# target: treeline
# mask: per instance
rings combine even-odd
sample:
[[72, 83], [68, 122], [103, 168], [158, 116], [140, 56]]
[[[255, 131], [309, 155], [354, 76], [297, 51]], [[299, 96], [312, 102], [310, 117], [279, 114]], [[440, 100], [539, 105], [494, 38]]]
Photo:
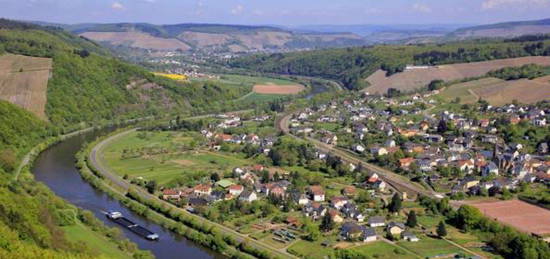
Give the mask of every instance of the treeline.
[[486, 75], [493, 77], [499, 78], [505, 80], [514, 80], [526, 78], [528, 79], [532, 79], [550, 74], [550, 68], [535, 64], [528, 64], [518, 67], [508, 67], [492, 71], [491, 71]]
[[492, 40], [473, 40], [440, 44], [398, 45], [383, 45], [379, 46], [321, 50], [267, 55], [256, 55], [238, 58], [228, 61], [229, 66], [237, 68], [243, 68], [261, 72], [319, 77], [340, 81], [347, 89], [357, 90], [368, 86], [364, 79], [378, 69], [384, 70], [389, 75], [403, 71], [406, 64], [423, 65], [432, 65], [481, 61], [539, 55], [550, 55], [550, 41], [545, 37], [540, 37], [539, 41], [532, 38], [519, 38], [514, 41]]
[[522, 258], [529, 259], [537, 259], [550, 258], [550, 248], [545, 241], [518, 231], [512, 228], [499, 223], [496, 221], [486, 217], [477, 209], [468, 205], [462, 205], [456, 212], [450, 208], [448, 199], [436, 200], [425, 197], [419, 197], [420, 202], [430, 213], [444, 215], [448, 223], [466, 232], [474, 232], [483, 236], [491, 247], [499, 254], [508, 259]]

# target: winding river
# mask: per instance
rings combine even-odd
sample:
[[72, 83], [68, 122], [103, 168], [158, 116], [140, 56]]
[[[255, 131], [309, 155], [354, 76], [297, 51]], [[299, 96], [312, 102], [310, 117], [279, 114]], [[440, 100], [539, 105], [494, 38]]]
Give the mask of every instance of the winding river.
[[[171, 258], [226, 258], [220, 254], [199, 246], [172, 232], [132, 212], [119, 202], [102, 192], [95, 189], [81, 178], [79, 173], [75, 166], [75, 155], [81, 148], [84, 143], [92, 141], [98, 136], [106, 134], [115, 128], [106, 128], [71, 137], [47, 149], [38, 156], [31, 170], [35, 174], [35, 179], [45, 184], [60, 197], [77, 206], [91, 211], [108, 226], [114, 226], [120, 228], [129, 239], [137, 244], [141, 249], [150, 250], [158, 259]], [[160, 241], [156, 242], [147, 241], [126, 229], [109, 220], [102, 213], [110, 210], [119, 211], [141, 225], [160, 235]]]

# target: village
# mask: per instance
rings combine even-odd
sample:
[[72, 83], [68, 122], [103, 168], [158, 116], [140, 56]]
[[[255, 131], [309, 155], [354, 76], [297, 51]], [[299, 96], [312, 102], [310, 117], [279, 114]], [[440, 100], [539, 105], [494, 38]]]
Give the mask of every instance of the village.
[[[439, 105], [436, 92], [389, 98], [365, 94], [361, 96], [346, 96], [292, 113], [288, 122], [290, 135], [280, 134], [275, 128], [277, 114], [264, 112], [244, 114], [227, 113], [204, 119], [185, 120], [175, 119], [165, 125], [144, 130], [121, 143], [144, 142], [138, 145], [121, 146], [107, 154], [115, 158], [111, 167], [125, 168], [121, 176], [162, 199], [188, 211], [233, 229], [244, 235], [299, 256], [320, 256], [329, 254], [336, 249], [345, 248], [373, 255], [372, 250], [384, 258], [394, 256], [449, 257], [492, 257], [491, 249], [476, 236], [463, 233], [446, 223], [441, 215], [430, 209], [423, 197], [401, 190], [377, 171], [369, 170], [366, 163], [378, 165], [397, 174], [444, 201], [446, 207], [486, 200], [507, 200], [524, 195], [524, 190], [546, 190], [550, 180], [550, 162], [548, 158], [548, 106], [512, 104], [496, 108], [484, 102], [474, 105]], [[361, 159], [365, 163], [351, 163], [332, 153], [316, 148], [312, 141], [346, 152]], [[411, 251], [425, 246], [431, 247], [420, 253]], [[141, 160], [139, 167], [133, 167], [134, 160]]]

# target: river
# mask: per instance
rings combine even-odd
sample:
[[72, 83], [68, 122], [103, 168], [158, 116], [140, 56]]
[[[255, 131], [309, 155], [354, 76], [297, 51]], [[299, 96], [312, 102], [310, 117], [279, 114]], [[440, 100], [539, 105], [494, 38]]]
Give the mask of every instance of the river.
[[[95, 189], [80, 177], [79, 173], [75, 166], [75, 155], [81, 148], [84, 143], [93, 141], [96, 137], [106, 134], [115, 128], [107, 128], [89, 132], [69, 138], [47, 149], [37, 157], [31, 170], [37, 180], [47, 185], [56, 195], [81, 208], [91, 211], [108, 226], [114, 226], [122, 230], [126, 237], [137, 244], [140, 249], [149, 250], [159, 259], [170, 258], [210, 258], [221, 259], [225, 256], [198, 245], [132, 212], [121, 203], [102, 192]], [[137, 223], [160, 235], [160, 241], [156, 242], [148, 241], [140, 237], [106, 218], [102, 212], [111, 210], [119, 211]]]

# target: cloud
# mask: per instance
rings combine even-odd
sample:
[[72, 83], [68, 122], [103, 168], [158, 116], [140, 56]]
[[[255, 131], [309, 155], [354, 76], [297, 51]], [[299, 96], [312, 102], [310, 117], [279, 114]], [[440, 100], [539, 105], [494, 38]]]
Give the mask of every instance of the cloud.
[[485, 0], [482, 4], [482, 9], [487, 10], [487, 9], [491, 9], [500, 8], [504, 6], [520, 6], [524, 7], [533, 6], [539, 6], [546, 5], [550, 3], [550, 0]]
[[263, 16], [265, 13], [261, 10], [256, 9], [256, 10], [253, 11], [252, 14], [258, 16]]
[[112, 9], [117, 10], [122, 10], [126, 8], [119, 2], [113, 2], [111, 6]]
[[240, 5], [235, 6], [232, 10], [231, 8], [231, 13], [234, 15], [239, 15], [243, 12], [244, 8], [243, 6], [239, 4]]
[[413, 10], [415, 10], [417, 12], [425, 13], [429, 13], [433, 10], [430, 7], [424, 4], [419, 3], [415, 3], [413, 6]]

